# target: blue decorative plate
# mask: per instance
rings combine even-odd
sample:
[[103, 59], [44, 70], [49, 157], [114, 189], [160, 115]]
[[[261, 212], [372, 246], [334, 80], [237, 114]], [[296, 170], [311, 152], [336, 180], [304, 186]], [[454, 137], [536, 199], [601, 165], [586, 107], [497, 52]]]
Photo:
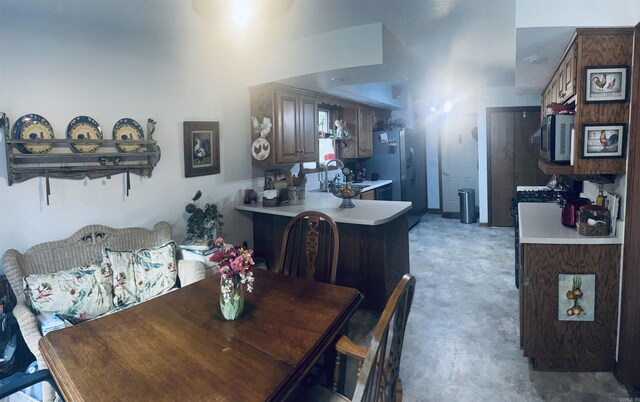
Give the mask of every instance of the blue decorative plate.
[[[35, 114], [28, 114], [19, 118], [14, 125], [12, 133], [14, 139], [32, 140], [41, 139], [54, 139], [54, 135], [53, 130], [49, 122], [42, 116]], [[23, 152], [28, 153], [48, 153], [53, 147], [53, 143], [29, 144], [28, 143], [19, 145], [19, 149]]]
[[[139, 141], [144, 139], [144, 136], [142, 128], [135, 120], [128, 118], [123, 118], [116, 122], [113, 129], [113, 139], [117, 141], [119, 140], [130, 141]], [[135, 144], [129, 145], [122, 143], [116, 143], [115, 146], [121, 152], [131, 153], [132, 152], [136, 152], [141, 148], [142, 144]]]
[[94, 140], [103, 138], [102, 130], [96, 121], [90, 117], [86, 116], [76, 116], [68, 125], [66, 134], [68, 139], [79, 140], [75, 142], [70, 143], [72, 149], [77, 152], [84, 153], [92, 153], [98, 150], [100, 146], [100, 143], [86, 144], [82, 145], [82, 140]]

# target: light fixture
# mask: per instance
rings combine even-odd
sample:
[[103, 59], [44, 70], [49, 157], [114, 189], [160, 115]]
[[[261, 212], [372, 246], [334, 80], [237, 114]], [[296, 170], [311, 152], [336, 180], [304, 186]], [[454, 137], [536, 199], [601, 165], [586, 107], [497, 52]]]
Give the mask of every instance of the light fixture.
[[192, 7], [196, 13], [202, 18], [208, 21], [224, 26], [232, 22], [236, 25], [248, 26], [260, 24], [269, 24], [273, 23], [275, 19], [286, 13], [292, 6], [294, 0], [191, 0]]
[[241, 27], [246, 26], [251, 16], [251, 8], [248, 0], [233, 0], [231, 6], [231, 14], [233, 20], [236, 25]]
[[435, 112], [438, 110], [433, 106], [431, 106], [430, 109], [431, 112]]
[[443, 109], [445, 113], [449, 113], [452, 109], [453, 108], [453, 104], [450, 102], [445, 102], [443, 106]]

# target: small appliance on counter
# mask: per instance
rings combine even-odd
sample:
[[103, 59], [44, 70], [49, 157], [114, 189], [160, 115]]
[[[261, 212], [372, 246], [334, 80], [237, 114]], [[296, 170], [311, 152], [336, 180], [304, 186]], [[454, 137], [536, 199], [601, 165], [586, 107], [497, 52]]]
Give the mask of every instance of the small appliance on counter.
[[606, 207], [593, 204], [591, 205], [585, 205], [581, 207], [578, 212], [577, 225], [578, 234], [585, 236], [606, 236], [610, 234], [611, 223], [610, 214]]
[[562, 225], [570, 227], [576, 227], [577, 223], [577, 215], [580, 207], [591, 204], [591, 200], [587, 198], [578, 198], [565, 201], [565, 202], [562, 208], [561, 217], [561, 221]]

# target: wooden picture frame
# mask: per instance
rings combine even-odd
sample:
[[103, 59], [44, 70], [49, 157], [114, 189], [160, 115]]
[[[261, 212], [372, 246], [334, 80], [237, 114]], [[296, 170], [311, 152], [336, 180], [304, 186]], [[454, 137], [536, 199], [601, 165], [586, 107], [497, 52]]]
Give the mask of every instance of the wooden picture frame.
[[193, 177], [220, 173], [220, 156], [219, 133], [219, 123], [215, 121], [183, 121], [185, 177]]
[[585, 68], [585, 103], [624, 102], [628, 101], [628, 66], [621, 65], [619, 66], [589, 66]]
[[626, 124], [622, 123], [615, 123], [611, 124], [583, 124], [582, 137], [581, 158], [609, 158], [624, 157], [626, 138]]

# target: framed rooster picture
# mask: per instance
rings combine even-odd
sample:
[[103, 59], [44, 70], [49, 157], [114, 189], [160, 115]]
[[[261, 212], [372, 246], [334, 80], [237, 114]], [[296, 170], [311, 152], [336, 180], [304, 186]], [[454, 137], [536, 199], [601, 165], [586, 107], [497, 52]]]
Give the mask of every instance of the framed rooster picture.
[[612, 66], [604, 67], [592, 66], [586, 67], [585, 98], [585, 103], [606, 102], [626, 102], [628, 98], [628, 66]]
[[583, 124], [583, 139], [581, 153], [582, 158], [624, 157], [624, 146], [626, 142], [625, 134], [626, 128], [626, 124], [622, 123], [614, 124]]
[[215, 174], [220, 173], [219, 122], [197, 121], [186, 121], [183, 123], [184, 149], [185, 177], [191, 177]]

